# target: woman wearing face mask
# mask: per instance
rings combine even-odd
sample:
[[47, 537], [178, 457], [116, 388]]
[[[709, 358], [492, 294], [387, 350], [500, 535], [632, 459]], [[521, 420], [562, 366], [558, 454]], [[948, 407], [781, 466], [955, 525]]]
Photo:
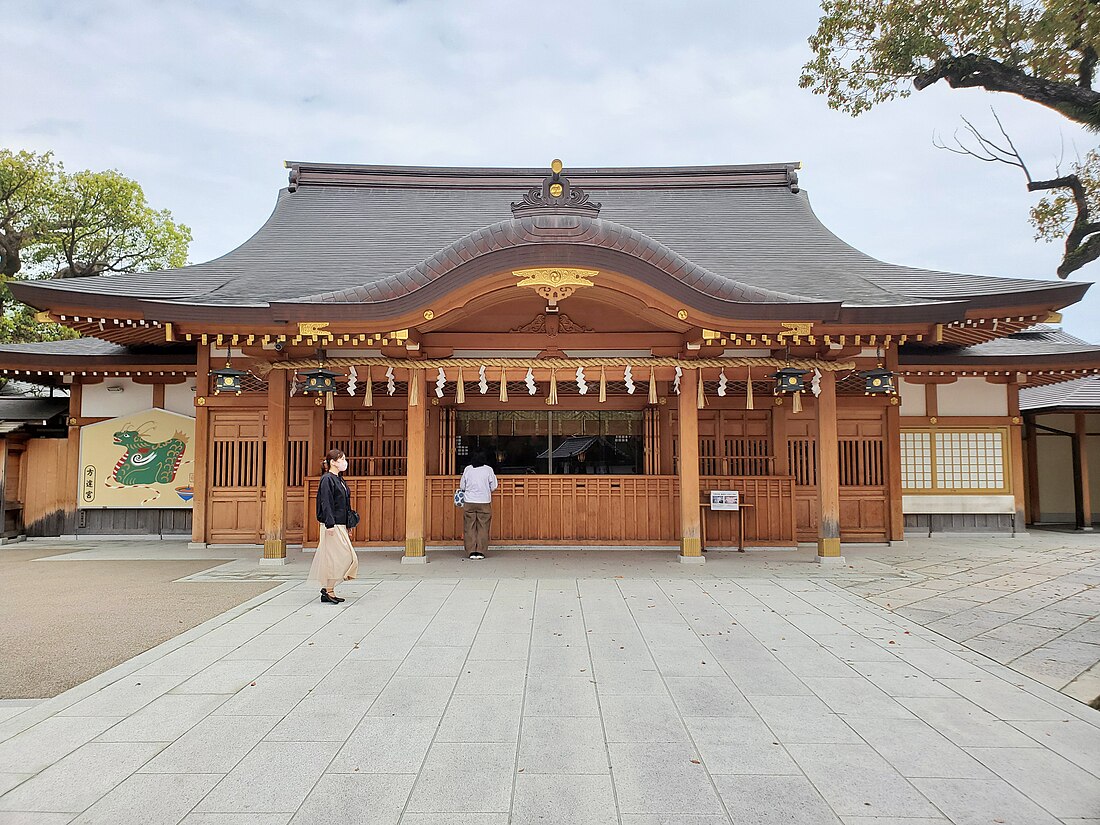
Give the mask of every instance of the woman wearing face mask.
[[347, 529], [358, 521], [358, 516], [351, 507], [349, 487], [340, 475], [347, 469], [348, 463], [343, 451], [329, 450], [322, 464], [323, 472], [318, 491], [316, 515], [321, 527], [319, 544], [312, 563], [308, 580], [321, 585], [320, 602], [335, 604], [345, 601], [333, 593], [336, 583], [356, 578], [358, 561]]

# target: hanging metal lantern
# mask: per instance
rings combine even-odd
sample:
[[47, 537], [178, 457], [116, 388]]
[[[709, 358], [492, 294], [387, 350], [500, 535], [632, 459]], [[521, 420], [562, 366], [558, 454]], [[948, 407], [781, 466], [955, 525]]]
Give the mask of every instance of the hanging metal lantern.
[[305, 385], [302, 390], [303, 393], [331, 394], [337, 392], [337, 385], [336, 380], [341, 374], [327, 369], [322, 366], [302, 373], [305, 380]]
[[224, 392], [240, 395], [242, 391], [241, 379], [249, 373], [232, 368], [230, 362], [227, 360], [225, 368], [212, 370], [208, 373], [215, 378], [213, 394], [218, 395]]
[[897, 391], [893, 381], [894, 374], [890, 371], [880, 366], [875, 369], [869, 370], [861, 373], [865, 382], [865, 395], [894, 395]]
[[793, 367], [784, 367], [771, 375], [775, 380], [774, 394], [786, 394], [802, 392], [805, 388], [804, 383], [804, 378], [805, 370]]

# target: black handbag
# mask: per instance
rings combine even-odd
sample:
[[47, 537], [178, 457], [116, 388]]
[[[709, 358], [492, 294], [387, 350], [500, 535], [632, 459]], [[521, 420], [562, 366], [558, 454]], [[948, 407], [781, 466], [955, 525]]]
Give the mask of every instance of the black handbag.
[[361, 518], [357, 511], [349, 508], [347, 519], [347, 527], [349, 530], [354, 528], [361, 522]]

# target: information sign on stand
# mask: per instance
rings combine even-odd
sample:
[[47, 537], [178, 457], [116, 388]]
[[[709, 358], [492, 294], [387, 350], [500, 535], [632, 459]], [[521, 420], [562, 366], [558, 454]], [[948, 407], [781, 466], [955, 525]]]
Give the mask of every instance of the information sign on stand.
[[721, 491], [715, 490], [710, 492], [710, 510], [729, 510], [736, 511], [740, 509], [739, 495], [739, 491]]

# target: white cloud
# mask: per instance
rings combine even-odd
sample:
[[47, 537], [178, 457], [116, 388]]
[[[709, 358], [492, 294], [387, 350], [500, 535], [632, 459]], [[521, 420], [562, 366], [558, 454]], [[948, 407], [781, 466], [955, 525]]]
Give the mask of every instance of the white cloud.
[[[193, 260], [206, 260], [237, 246], [264, 221], [285, 178], [283, 159], [430, 165], [541, 166], [557, 155], [573, 166], [682, 165], [802, 160], [802, 179], [822, 220], [839, 236], [874, 256], [910, 265], [997, 275], [1053, 278], [1059, 247], [1033, 242], [1022, 175], [1006, 166], [979, 163], [932, 148], [933, 131], [949, 137], [964, 115], [988, 127], [992, 103], [1039, 175], [1051, 170], [1061, 137], [1085, 151], [1094, 140], [1053, 113], [1009, 96], [933, 88], [855, 119], [827, 109], [824, 100], [796, 87], [818, 15], [817, 3], [680, 2], [587, 3], [457, 2], [145, 2], [102, 0], [28, 3], [0, 0], [6, 32], [2, 73], [9, 116], [0, 123], [0, 145], [55, 150], [70, 168], [118, 168], [141, 182], [154, 205], [167, 206], [194, 230]], [[1068, 329], [1095, 341], [1100, 292], [1065, 314]], [[1096, 280], [1090, 268], [1073, 279]]]

